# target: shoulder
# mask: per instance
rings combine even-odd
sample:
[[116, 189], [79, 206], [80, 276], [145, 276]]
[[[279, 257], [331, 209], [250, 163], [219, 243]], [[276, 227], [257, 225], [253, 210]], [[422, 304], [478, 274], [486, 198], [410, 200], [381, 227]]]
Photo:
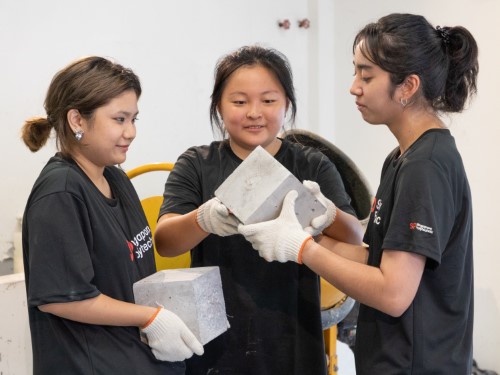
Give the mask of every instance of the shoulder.
[[55, 156], [50, 159], [41, 172], [34, 184], [27, 202], [27, 207], [32, 207], [34, 204], [39, 203], [43, 200], [50, 197], [53, 202], [57, 199], [66, 199], [62, 197], [70, 196], [79, 201], [84, 201], [85, 192], [89, 190], [88, 187], [90, 182], [72, 161], [66, 160], [58, 156]]
[[174, 171], [177, 171], [185, 169], [194, 169], [204, 174], [212, 168], [223, 168], [227, 163], [232, 164], [235, 162], [238, 164], [242, 161], [236, 157], [226, 142], [215, 141], [208, 145], [197, 146], [191, 147], [179, 156], [174, 166]]
[[282, 140], [282, 147], [276, 156], [279, 161], [285, 162], [292, 161], [295, 163], [305, 163], [309, 165], [317, 165], [323, 162], [330, 162], [327, 156], [319, 150], [315, 148], [298, 143], [291, 142], [287, 140]]
[[76, 166], [72, 162], [57, 156], [53, 156], [48, 162], [43, 169], [36, 181], [33, 190], [49, 194], [64, 191], [69, 191], [78, 190], [78, 187], [85, 184], [85, 179]]
[[182, 153], [179, 157], [176, 163], [183, 160], [187, 160], [196, 161], [194, 160], [203, 161], [210, 160], [217, 157], [221, 152], [224, 148], [221, 142], [212, 142], [211, 144], [207, 145], [192, 146]]
[[451, 168], [463, 168], [462, 160], [457, 148], [453, 137], [448, 129], [433, 129], [423, 134], [415, 143], [403, 159], [402, 168], [409, 168], [421, 165], [433, 165], [435, 168], [448, 170]]

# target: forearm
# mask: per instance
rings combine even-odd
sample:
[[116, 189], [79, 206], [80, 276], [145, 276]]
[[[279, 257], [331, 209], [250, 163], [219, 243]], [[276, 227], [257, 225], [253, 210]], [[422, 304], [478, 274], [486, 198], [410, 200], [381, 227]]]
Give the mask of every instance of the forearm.
[[[367, 250], [360, 246], [355, 246], [342, 243], [323, 237], [319, 243], [312, 241], [307, 242], [302, 253], [302, 260], [305, 265], [343, 292], [362, 303], [392, 316], [397, 317], [404, 313], [415, 297], [425, 265], [426, 258], [420, 255], [403, 251], [391, 250], [385, 250], [379, 267], [370, 266], [366, 264]], [[321, 245], [326, 243], [329, 247], [328, 249]]]
[[337, 211], [335, 219], [333, 223], [322, 232], [332, 238], [336, 240], [350, 244], [359, 245], [362, 243], [363, 229], [358, 219], [355, 217], [337, 208]]
[[[384, 308], [380, 303], [380, 299], [383, 280], [383, 276], [378, 268], [368, 266], [344, 257], [323, 247], [319, 244], [309, 240], [302, 253], [302, 260], [304, 264], [338, 289], [361, 303], [371, 306], [378, 309]], [[359, 253], [361, 250], [351, 249], [351, 253]]]
[[197, 209], [185, 215], [170, 214], [163, 215], [159, 220], [154, 236], [156, 249], [161, 256], [172, 257], [180, 255], [190, 250], [197, 245], [208, 236], [208, 233], [202, 230], [196, 222]]
[[323, 247], [333, 253], [343, 258], [362, 264], [366, 264], [368, 259], [368, 249], [364, 246], [356, 244], [356, 245], [351, 244], [339, 241], [328, 236], [320, 234], [320, 235], [316, 237], [316, 242]]
[[38, 306], [39, 310], [67, 319], [87, 324], [120, 326], [134, 326], [141, 327], [146, 324], [156, 311], [156, 307], [143, 306], [117, 300], [102, 294], [96, 297], [80, 301], [60, 303], [53, 303]]

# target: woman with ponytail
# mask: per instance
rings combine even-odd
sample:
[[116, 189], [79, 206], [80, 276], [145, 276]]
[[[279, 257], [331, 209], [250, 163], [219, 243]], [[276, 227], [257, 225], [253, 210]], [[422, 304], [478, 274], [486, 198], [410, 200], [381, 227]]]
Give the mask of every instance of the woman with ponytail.
[[364, 239], [365, 246], [355, 246], [324, 236], [311, 241], [291, 214], [295, 199], [286, 199], [281, 217], [273, 221], [238, 228], [255, 247], [279, 259], [283, 253], [298, 252], [301, 246], [290, 248], [280, 237], [269, 243], [264, 240], [280, 232], [285, 237], [300, 231], [305, 239], [301, 255], [304, 264], [360, 303], [355, 349], [356, 375], [400, 374], [416, 375], [433, 374], [471, 374], [472, 364], [473, 294], [472, 216], [471, 194], [463, 163], [453, 137], [442, 118], [443, 114], [461, 112], [476, 89], [478, 48], [472, 34], [463, 27], [432, 26], [424, 17], [410, 14], [390, 14], [364, 27], [355, 38], [353, 46], [354, 79], [350, 91], [364, 120], [373, 125], [384, 124], [396, 138], [398, 145], [388, 156], [382, 168], [381, 179]]

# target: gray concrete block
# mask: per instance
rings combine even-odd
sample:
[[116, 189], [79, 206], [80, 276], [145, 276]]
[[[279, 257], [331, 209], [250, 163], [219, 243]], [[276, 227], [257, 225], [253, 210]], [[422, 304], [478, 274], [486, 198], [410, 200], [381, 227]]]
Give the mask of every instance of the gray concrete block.
[[219, 267], [200, 267], [196, 268], [171, 269], [159, 271], [133, 284], [135, 300], [137, 304], [152, 306], [162, 305], [166, 309], [171, 311], [178, 315], [203, 345], [210, 341], [224, 332], [230, 327], [227, 319], [220, 275]]
[[289, 191], [296, 190], [298, 195], [295, 205], [296, 213], [299, 221], [303, 227], [309, 226], [312, 219], [324, 213], [326, 209], [303, 185], [298, 179], [262, 147], [258, 146], [232, 173], [215, 192], [215, 196], [244, 224], [250, 224], [270, 220], [279, 216], [284, 198]]

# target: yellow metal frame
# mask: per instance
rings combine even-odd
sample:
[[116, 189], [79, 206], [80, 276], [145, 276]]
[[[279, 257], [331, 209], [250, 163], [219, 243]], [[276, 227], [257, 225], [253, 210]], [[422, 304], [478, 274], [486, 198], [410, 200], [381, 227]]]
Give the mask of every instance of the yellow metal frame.
[[[158, 254], [155, 244], [154, 246], [155, 258], [157, 270], [184, 268], [188, 268], [190, 265], [190, 253], [188, 252], [175, 257], [164, 257]], [[153, 234], [155, 231], [160, 208], [163, 201], [163, 196], [153, 196], [142, 199], [141, 203], [151, 230]], [[157, 171], [170, 171], [173, 169], [174, 163], [168, 163], [152, 163], [139, 166], [126, 172], [127, 176], [131, 179], [145, 173]]]
[[126, 172], [127, 176], [131, 179], [135, 177], [148, 172], [157, 171], [170, 171], [174, 168], [174, 163], [163, 162], [160, 162], [156, 163], [152, 163], [139, 166], [130, 170]]
[[[333, 326], [328, 329], [324, 330], [325, 349], [328, 363], [328, 375], [337, 375], [337, 357], [336, 352], [337, 326]], [[152, 233], [155, 232], [160, 207], [163, 200], [163, 196], [153, 196], [142, 199], [141, 202]], [[321, 305], [324, 310], [343, 302], [341, 301], [346, 297], [343, 293], [321, 278]], [[180, 268], [186, 268], [190, 266], [190, 253], [188, 252], [176, 257], [169, 258], [160, 256], [155, 248], [155, 257], [157, 270]], [[127, 176], [131, 179], [145, 173], [157, 171], [171, 171], [175, 163], [161, 162], [142, 165], [132, 169], [126, 172]]]

